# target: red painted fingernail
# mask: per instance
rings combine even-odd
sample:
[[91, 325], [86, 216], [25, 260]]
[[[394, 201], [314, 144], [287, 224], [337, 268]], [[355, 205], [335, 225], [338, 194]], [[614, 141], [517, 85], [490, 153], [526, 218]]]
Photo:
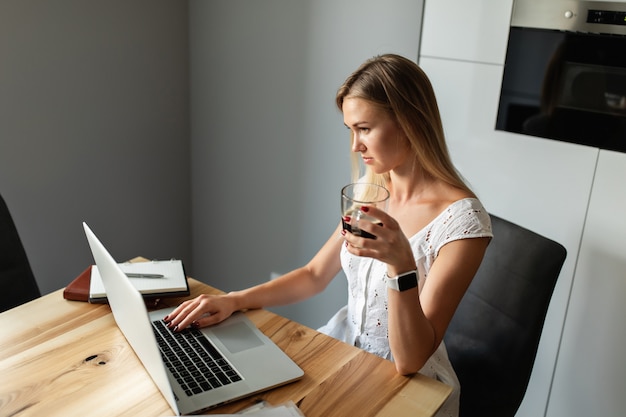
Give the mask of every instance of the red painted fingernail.
[[345, 236], [347, 232], [345, 229], [342, 229], [341, 231], [341, 235]]
[[365, 206], [363, 206], [362, 208], [361, 206], [361, 211], [366, 212], [367, 212], [369, 211], [369, 207]]
[[191, 323], [191, 327], [195, 328], [199, 328], [200, 325], [199, 324], [197, 321], [195, 321]]

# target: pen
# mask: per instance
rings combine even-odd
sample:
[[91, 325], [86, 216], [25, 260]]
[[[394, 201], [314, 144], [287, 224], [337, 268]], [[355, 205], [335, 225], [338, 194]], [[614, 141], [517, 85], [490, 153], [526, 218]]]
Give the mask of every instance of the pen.
[[157, 274], [153, 274], [135, 273], [126, 273], [127, 276], [131, 278], [163, 278], [164, 276], [165, 275]]

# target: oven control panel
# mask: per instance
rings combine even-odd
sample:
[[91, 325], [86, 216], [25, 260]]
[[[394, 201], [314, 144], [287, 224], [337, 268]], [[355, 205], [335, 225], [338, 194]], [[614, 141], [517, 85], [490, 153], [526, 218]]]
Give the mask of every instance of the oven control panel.
[[588, 10], [587, 23], [601, 24], [618, 25], [622, 25], [626, 26], [626, 12], [622, 11], [593, 10]]

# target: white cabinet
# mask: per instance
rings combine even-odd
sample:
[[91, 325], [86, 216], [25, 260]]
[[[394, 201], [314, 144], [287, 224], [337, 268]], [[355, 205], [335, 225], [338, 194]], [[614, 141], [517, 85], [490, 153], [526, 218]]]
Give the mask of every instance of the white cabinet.
[[421, 40], [420, 56], [424, 56], [457, 59], [487, 63], [504, 64], [512, 6], [512, 0], [474, 0], [470, 1], [448, 0], [426, 0], [424, 8], [424, 18]]
[[626, 294], [626, 185], [626, 154], [601, 150], [587, 216], [567, 315], [553, 383], [547, 417], [623, 416], [626, 412], [626, 368], [624, 356], [626, 352], [626, 305], [624, 301]]

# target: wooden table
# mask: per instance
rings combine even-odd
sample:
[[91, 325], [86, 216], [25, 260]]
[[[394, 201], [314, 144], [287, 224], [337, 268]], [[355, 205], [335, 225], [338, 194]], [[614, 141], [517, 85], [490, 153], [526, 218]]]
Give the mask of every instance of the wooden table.
[[[172, 416], [173, 412], [154, 384], [114, 322], [109, 306], [64, 300], [60, 290], [0, 314], [0, 416]], [[276, 405], [292, 399], [307, 417], [324, 416], [432, 416], [451, 392], [448, 386], [419, 374], [409, 377], [398, 376], [392, 363], [326, 336], [314, 330], [265, 310], [254, 310], [246, 313], [261, 330], [275, 341], [306, 373], [301, 380], [212, 410], [209, 414], [234, 413], [262, 399]], [[219, 293], [214, 288], [190, 278], [191, 297], [204, 293]], [[177, 305], [183, 299], [168, 299], [161, 307]]]

